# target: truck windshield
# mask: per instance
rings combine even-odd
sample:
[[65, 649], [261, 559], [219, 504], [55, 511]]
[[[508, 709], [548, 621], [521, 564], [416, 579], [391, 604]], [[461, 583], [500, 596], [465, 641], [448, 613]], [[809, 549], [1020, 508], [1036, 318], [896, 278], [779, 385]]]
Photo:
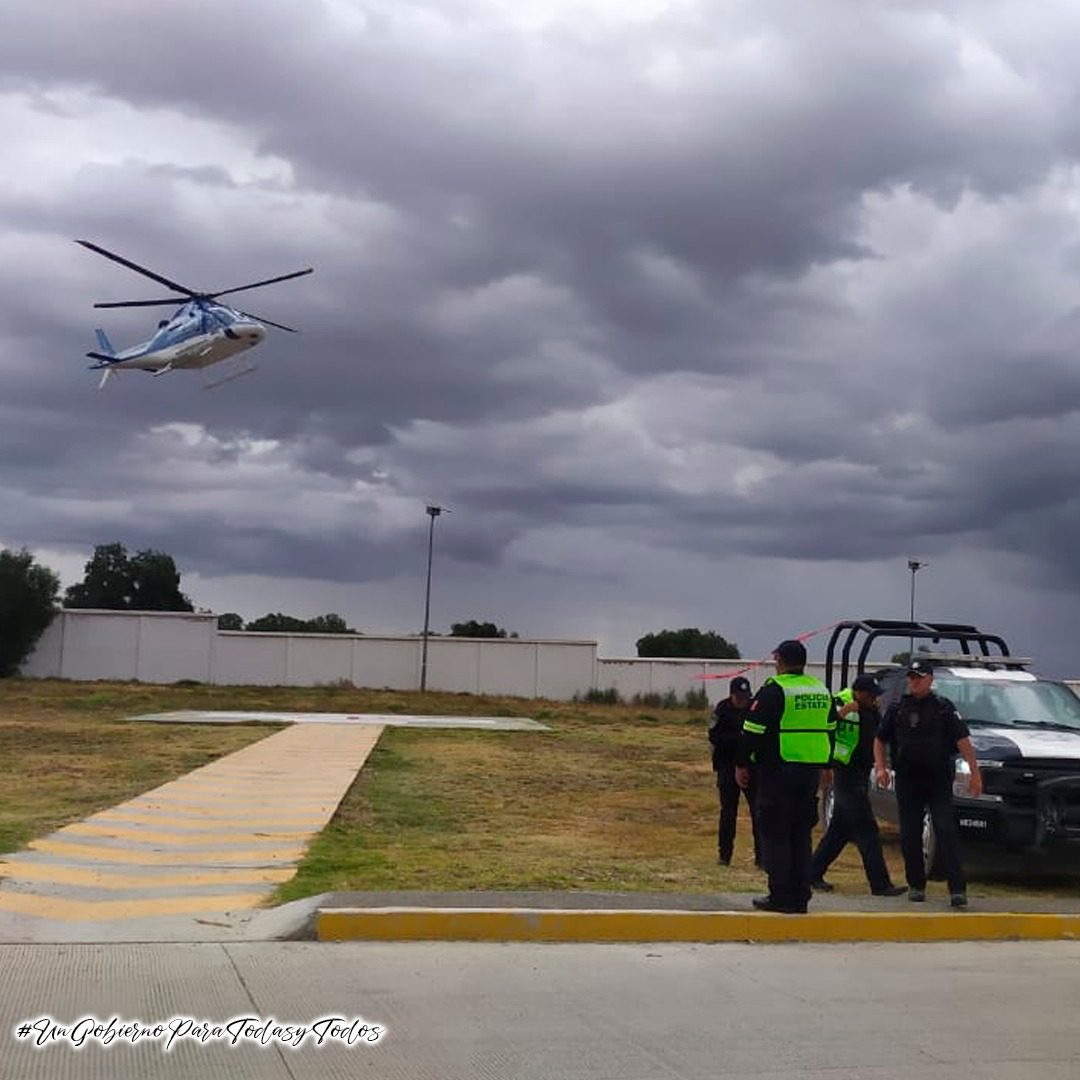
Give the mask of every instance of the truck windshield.
[[934, 690], [952, 701], [965, 721], [1003, 726], [1058, 726], [1080, 730], [1080, 699], [1064, 685], [1050, 682], [1015, 682], [1004, 680], [964, 679], [942, 673], [935, 677]]

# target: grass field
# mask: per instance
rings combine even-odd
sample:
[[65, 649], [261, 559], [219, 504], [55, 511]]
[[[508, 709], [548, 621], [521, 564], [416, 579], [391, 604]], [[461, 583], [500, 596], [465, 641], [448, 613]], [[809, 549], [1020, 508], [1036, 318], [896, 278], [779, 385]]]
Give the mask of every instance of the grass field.
[[[493, 732], [388, 728], [328, 827], [314, 842], [294, 879], [278, 889], [278, 901], [336, 889], [571, 889], [706, 892], [760, 890], [764, 878], [754, 867], [745, 811], [732, 867], [716, 866], [716, 791], [709, 763], [705, 712], [525, 700], [330, 688], [244, 688], [8, 680], [0, 684], [0, 851], [11, 850], [63, 824], [133, 796], [266, 735], [269, 727], [136, 724], [124, 720], [135, 713], [179, 709], [232, 709], [528, 716], [550, 725], [550, 732]], [[851, 848], [828, 875], [843, 894], [867, 890], [857, 854]], [[895, 834], [885, 829], [886, 855], [896, 881], [903, 881]], [[980, 882], [974, 893], [1016, 892], [1015, 885]]]

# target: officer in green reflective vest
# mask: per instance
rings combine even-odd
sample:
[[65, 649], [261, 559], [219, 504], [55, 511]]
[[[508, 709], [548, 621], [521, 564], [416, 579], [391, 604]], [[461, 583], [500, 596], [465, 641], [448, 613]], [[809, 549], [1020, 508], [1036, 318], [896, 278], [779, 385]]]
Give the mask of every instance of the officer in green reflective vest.
[[814, 853], [811, 866], [812, 888], [818, 892], [832, 892], [834, 887], [825, 880], [824, 874], [849, 842], [854, 842], [860, 853], [871, 892], [878, 896], [897, 896], [906, 891], [904, 887], [893, 884], [883, 855], [878, 826], [869, 799], [870, 770], [873, 764], [873, 744], [881, 718], [877, 703], [883, 692], [876, 678], [867, 672], [856, 677], [851, 686], [837, 694], [838, 719], [832, 775], [832, 814], [823, 837]]
[[[785, 640], [772, 652], [777, 675], [767, 680], [755, 697], [744, 725], [740, 758], [753, 761], [757, 769], [756, 813], [769, 885], [769, 895], [753, 899], [755, 909], [793, 914], [806, 912], [811, 898], [812, 829], [817, 819], [817, 793], [821, 769], [832, 761], [837, 720], [836, 708], [828, 688], [820, 680], [805, 674], [806, 647], [798, 640]], [[737, 776], [740, 785], [749, 783], [748, 769], [740, 769]]]

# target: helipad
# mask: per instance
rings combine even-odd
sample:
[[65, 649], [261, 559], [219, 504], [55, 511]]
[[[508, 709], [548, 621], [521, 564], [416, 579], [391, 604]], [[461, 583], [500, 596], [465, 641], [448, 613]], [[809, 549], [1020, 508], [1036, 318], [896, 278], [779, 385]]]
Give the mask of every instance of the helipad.
[[430, 716], [391, 714], [373, 714], [230, 711], [204, 711], [190, 710], [139, 715], [129, 718], [136, 721], [168, 723], [286, 723], [353, 724], [383, 726], [400, 726], [426, 728], [458, 728], [513, 731], [534, 730], [549, 730], [548, 726], [528, 718], [461, 716]]

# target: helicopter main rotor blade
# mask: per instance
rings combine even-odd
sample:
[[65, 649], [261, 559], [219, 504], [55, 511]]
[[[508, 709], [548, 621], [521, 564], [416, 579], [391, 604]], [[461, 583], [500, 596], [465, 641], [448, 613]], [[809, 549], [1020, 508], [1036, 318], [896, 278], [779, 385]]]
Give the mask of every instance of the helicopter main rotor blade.
[[174, 297], [176, 298], [154, 300], [111, 302], [97, 302], [93, 306], [97, 308], [139, 307], [162, 306], [166, 305], [177, 307], [185, 303], [184, 297]]
[[110, 251], [90, 242], [83, 240], [75, 240], [78, 244], [113, 261], [162, 284], [178, 292], [192, 297], [199, 294], [154, 272]]
[[307, 268], [296, 272], [260, 281], [243, 286], [228, 289], [214, 293], [206, 294], [207, 298], [211, 299], [276, 283], [304, 276], [312, 273], [314, 268]]
[[246, 311], [239, 311], [238, 314], [276, 328], [293, 333], [299, 333], [296, 329], [292, 328]]

